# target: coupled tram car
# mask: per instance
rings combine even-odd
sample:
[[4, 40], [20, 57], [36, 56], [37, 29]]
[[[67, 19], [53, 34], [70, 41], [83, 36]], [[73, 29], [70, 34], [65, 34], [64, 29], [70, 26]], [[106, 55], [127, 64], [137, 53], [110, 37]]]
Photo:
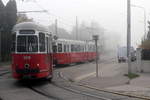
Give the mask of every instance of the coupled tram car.
[[54, 39], [54, 37], [52, 33], [46, 28], [45, 27], [38, 24], [36, 24], [32, 22], [26, 22], [15, 25], [12, 32], [12, 69], [13, 77], [17, 79], [32, 78], [36, 79], [39, 78], [47, 78], [51, 80], [53, 73], [53, 65], [58, 65], [75, 63], [82, 62], [91, 61], [96, 59], [95, 46], [93, 42], [87, 41], [65, 40], [67, 39]]
[[95, 44], [92, 42], [88, 41], [70, 40], [63, 39], [59, 39], [54, 42], [56, 44], [53, 44], [53, 61], [56, 66], [59, 65], [57, 66], [61, 65], [68, 64], [81, 62], [92, 61], [96, 59]]

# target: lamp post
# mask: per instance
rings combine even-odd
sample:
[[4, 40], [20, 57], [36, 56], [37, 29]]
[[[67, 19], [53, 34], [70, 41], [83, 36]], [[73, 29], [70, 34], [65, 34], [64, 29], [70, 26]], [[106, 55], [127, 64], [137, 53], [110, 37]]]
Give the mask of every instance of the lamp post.
[[99, 37], [98, 35], [93, 35], [93, 40], [95, 41], [96, 51], [96, 76], [98, 79], [98, 49], [97, 44]]
[[130, 5], [133, 7], [139, 8], [143, 10], [144, 14], [144, 39], [146, 35], [146, 11], [144, 7], [136, 5]]

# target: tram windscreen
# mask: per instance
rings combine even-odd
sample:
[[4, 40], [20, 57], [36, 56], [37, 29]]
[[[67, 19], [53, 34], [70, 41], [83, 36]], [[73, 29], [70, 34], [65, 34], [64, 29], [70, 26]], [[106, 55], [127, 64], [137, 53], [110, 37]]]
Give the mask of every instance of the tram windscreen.
[[17, 39], [17, 52], [38, 52], [38, 41], [37, 36], [18, 36]]

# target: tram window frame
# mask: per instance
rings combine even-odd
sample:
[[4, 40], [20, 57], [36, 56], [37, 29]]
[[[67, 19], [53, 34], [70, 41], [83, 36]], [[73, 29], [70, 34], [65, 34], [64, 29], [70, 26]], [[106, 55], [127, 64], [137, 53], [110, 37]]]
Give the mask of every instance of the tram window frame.
[[[45, 52], [46, 51], [46, 46], [45, 47], [46, 39], [45, 38], [46, 38], [45, 34], [43, 32], [39, 32], [39, 50], [40, 52]], [[40, 35], [43, 35], [43, 37], [42, 37], [43, 39], [41, 39]], [[41, 41], [42, 40], [42, 41]]]
[[62, 52], [62, 43], [58, 43], [57, 48], [58, 52]]

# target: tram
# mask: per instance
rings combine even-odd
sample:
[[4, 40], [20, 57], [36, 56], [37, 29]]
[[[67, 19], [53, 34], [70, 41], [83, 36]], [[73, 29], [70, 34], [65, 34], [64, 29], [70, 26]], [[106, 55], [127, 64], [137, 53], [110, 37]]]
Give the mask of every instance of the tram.
[[95, 52], [96, 50], [94, 42], [87, 41], [71, 40], [63, 39], [59, 39], [55, 41], [53, 45], [53, 59], [54, 65], [59, 66], [57, 65], [61, 65], [75, 63], [83, 62], [92, 61], [96, 59], [96, 52]]
[[41, 25], [37, 24], [33, 22], [24, 22], [16, 25], [14, 27], [12, 31], [12, 71], [13, 77], [17, 79], [32, 78], [47, 78], [51, 80], [53, 71], [53, 64], [52, 45], [52, 33], [45, 27]]

